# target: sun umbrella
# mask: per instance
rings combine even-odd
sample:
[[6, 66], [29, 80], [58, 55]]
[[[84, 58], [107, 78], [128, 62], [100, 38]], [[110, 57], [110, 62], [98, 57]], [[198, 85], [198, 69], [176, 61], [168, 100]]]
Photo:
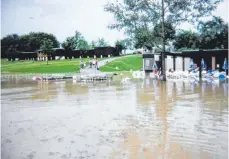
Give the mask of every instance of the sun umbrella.
[[194, 63], [192, 59], [190, 59], [190, 61], [189, 68], [192, 69], [194, 68]]
[[201, 64], [202, 69], [206, 69], [206, 65], [204, 59], [202, 57]]
[[153, 69], [158, 69], [158, 67], [156, 63], [157, 62], [154, 62], [153, 67]]
[[228, 69], [228, 65], [226, 57], [224, 61], [223, 68], [224, 70]]

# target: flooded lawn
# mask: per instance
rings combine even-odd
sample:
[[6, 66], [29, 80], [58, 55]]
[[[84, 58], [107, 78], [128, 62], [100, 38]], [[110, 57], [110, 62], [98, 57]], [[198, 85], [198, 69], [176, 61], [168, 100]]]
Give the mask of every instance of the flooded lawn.
[[26, 80], [16, 80], [2, 81], [2, 151], [2, 159], [76, 159], [80, 158], [89, 159], [101, 159], [105, 158], [118, 159], [159, 159], [163, 158], [182, 159], [186, 158], [203, 159], [224, 159], [228, 158], [228, 84], [224, 82], [212, 84], [208, 83], [197, 83], [195, 84], [179, 82], [162, 82], [150, 79], [140, 80], [125, 84], [120, 84], [120, 82], [99, 82], [92, 84], [75, 83], [70, 80], [55, 82], [56, 81], [44, 82], [31, 81]]

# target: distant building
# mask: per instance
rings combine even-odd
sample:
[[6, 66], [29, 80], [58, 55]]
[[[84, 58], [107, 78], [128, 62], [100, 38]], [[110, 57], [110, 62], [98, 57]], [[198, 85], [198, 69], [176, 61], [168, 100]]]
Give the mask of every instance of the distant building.
[[[62, 48], [54, 48], [45, 52], [48, 56], [49, 61], [50, 60], [61, 59], [63, 56], [65, 60], [66, 59], [70, 59], [74, 58], [85, 57], [83, 58], [89, 57], [93, 58], [94, 56], [99, 57], [101, 57], [101, 54], [103, 57], [114, 56], [119, 56], [120, 52], [116, 48], [112, 47], [97, 47], [97, 48], [89, 50], [66, 50]], [[15, 51], [7, 52], [7, 56], [8, 60], [14, 60], [17, 58], [22, 60], [26, 60], [26, 59], [30, 60], [32, 59], [37, 60], [37, 56], [38, 58], [39, 54], [44, 53], [44, 51], [40, 49], [33, 52], [29, 52]]]
[[[190, 57], [192, 60], [193, 58], [194, 64], [195, 62], [199, 68], [201, 65], [201, 59], [203, 58], [207, 66], [207, 69], [216, 69], [223, 70], [222, 68], [225, 58], [229, 59], [228, 58], [228, 49], [215, 49], [213, 50], [193, 50], [178, 52], [166, 52], [166, 70], [170, 69], [171, 68], [175, 70], [179, 70], [181, 71], [188, 70], [189, 68]], [[161, 52], [155, 52], [152, 57], [149, 55], [150, 53], [143, 55], [143, 65], [146, 64], [146, 61], [146, 60], [150, 60], [152, 62], [147, 62], [148, 63], [150, 63], [150, 66], [148, 66], [146, 71], [152, 71], [148, 68], [153, 67], [152, 61], [153, 61], [157, 62], [159, 68], [160, 66], [161, 68]]]

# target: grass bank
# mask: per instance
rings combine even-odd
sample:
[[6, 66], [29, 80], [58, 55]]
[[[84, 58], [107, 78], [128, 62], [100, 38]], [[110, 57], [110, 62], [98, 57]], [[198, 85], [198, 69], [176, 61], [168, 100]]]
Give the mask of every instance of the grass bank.
[[[80, 70], [80, 65], [79, 67], [80, 61], [80, 59], [64, 60], [58, 60], [48, 61], [48, 66], [46, 61], [34, 61], [36, 62], [30, 61], [26, 61], [22, 62], [18, 61], [10, 62], [12, 61], [7, 61], [7, 59], [2, 59], [1, 62], [1, 69], [2, 73], [6, 72], [11, 73], [60, 73], [75, 72], [79, 72]], [[89, 60], [88, 58], [83, 58], [83, 61], [87, 63], [85, 64], [88, 64]]]
[[128, 56], [122, 57], [106, 64], [104, 66], [100, 67], [100, 71], [105, 72], [112, 72], [123, 71], [127, 71], [134, 70], [132, 71], [142, 70], [140, 69], [144, 66], [143, 65], [142, 55], [131, 55], [133, 56]]

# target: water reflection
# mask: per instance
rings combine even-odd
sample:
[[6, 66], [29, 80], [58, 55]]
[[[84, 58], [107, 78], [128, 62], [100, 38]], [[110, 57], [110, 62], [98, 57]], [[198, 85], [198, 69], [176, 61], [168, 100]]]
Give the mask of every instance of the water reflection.
[[67, 83], [68, 82], [64, 83], [65, 87], [65, 91], [66, 91], [68, 95], [80, 95], [87, 94], [89, 89], [88, 90], [88, 86], [87, 85], [83, 85], [77, 84], [71, 85], [73, 84], [69, 82]]
[[2, 82], [2, 158], [36, 158], [115, 158], [146, 159], [172, 158], [177, 159], [182, 158], [227, 158], [228, 140], [227, 134], [228, 122], [228, 102], [227, 98], [228, 94], [228, 82], [220, 82], [217, 84], [204, 82], [198, 83], [191, 83], [179, 81], [175, 82], [169, 81], [163, 82], [147, 78], [143, 80], [131, 81], [131, 83], [125, 84], [118, 82], [75, 83], [71, 81], [56, 81], [42, 82], [21, 80], [17, 81], [13, 80]]
[[37, 100], [42, 99], [40, 100], [50, 101], [50, 99], [56, 98], [57, 94], [57, 89], [53, 84], [48, 81], [46, 82], [38, 82], [37, 85], [36, 89], [38, 90], [37, 93], [36, 93], [32, 95], [31, 94], [31, 99], [33, 100]]
[[[223, 97], [222, 94], [227, 94], [228, 90], [224, 88], [228, 83], [222, 83], [217, 87], [203, 83], [198, 84], [194, 83], [189, 84], [191, 87], [187, 87], [188, 83], [178, 82], [169, 82], [165, 83], [151, 80], [151, 84], [143, 82], [144, 87], [139, 89], [140, 93], [137, 94], [139, 109], [144, 112], [144, 116], [141, 118], [148, 118], [146, 125], [141, 125], [135, 121], [133, 122], [134, 126], [139, 124], [138, 129], [131, 129], [126, 130], [126, 139], [124, 143], [124, 147], [129, 153], [129, 158], [147, 158], [151, 159], [156, 158], [227, 158], [227, 148], [228, 146], [226, 142], [222, 143], [224, 136], [227, 140], [227, 135], [226, 133], [228, 124], [227, 122], [227, 98]], [[211, 92], [205, 88], [208, 87], [215, 87], [215, 91]], [[215, 96], [217, 94], [218, 100], [213, 101], [211, 95]], [[224, 153], [218, 153], [220, 148], [224, 148]], [[145, 109], [147, 106], [151, 108], [154, 106], [155, 110], [149, 109]], [[222, 116], [222, 112], [226, 108], [226, 112]], [[220, 132], [224, 134], [222, 138], [219, 135]], [[219, 137], [222, 139], [220, 142], [216, 141]], [[152, 111], [154, 111], [156, 117], [153, 117]], [[221, 114], [217, 114], [216, 111], [221, 111]], [[218, 119], [224, 122], [217, 122]], [[217, 132], [213, 132], [212, 130], [217, 130]], [[194, 131], [190, 131], [190, 129], [194, 129]], [[148, 140], [144, 140], [144, 138], [148, 138]], [[197, 149], [193, 148], [195, 147], [200, 147]], [[204, 122], [208, 125], [203, 125]], [[153, 129], [149, 129], [150, 126]], [[217, 147], [218, 150], [214, 149]], [[223, 152], [222, 149], [219, 151]], [[160, 91], [158, 92], [158, 87]]]
[[[155, 99], [154, 97], [155, 93], [152, 88], [150, 84], [151, 81], [152, 83], [152, 79], [146, 78], [148, 79], [145, 79], [141, 86], [142, 87], [138, 87], [137, 94], [137, 99], [138, 104], [143, 104], [141, 105], [148, 104], [152, 103]], [[156, 82], [155, 83], [154, 81], [155, 85], [157, 85]], [[156, 87], [158, 86], [154, 86], [154, 88]]]

